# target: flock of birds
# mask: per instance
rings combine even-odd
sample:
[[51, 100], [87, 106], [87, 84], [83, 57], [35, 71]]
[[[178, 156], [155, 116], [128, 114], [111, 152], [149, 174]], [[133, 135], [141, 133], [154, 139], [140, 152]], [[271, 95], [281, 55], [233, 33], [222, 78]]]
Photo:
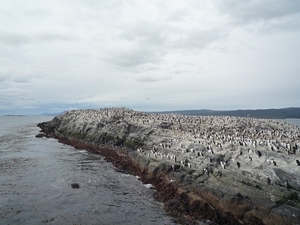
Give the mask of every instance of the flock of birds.
[[[140, 112], [125, 108], [104, 108], [97, 110], [79, 110], [66, 112], [76, 121], [84, 121], [90, 124], [95, 123], [95, 121], [116, 121], [123, 122], [150, 130], [146, 145], [144, 146], [137, 146], [135, 150], [145, 155], [153, 160], [167, 160], [172, 162], [172, 169], [175, 170], [182, 166], [202, 170], [205, 174], [209, 175], [213, 168], [219, 167], [222, 171], [227, 168], [234, 169], [240, 169], [244, 166], [249, 169], [254, 168], [253, 166], [262, 165], [278, 167], [283, 166], [300, 166], [300, 156], [299, 152], [300, 148], [300, 131], [297, 126], [280, 120], [260, 119], [248, 117], [210, 116], [190, 116], [175, 114], [153, 114]], [[267, 176], [267, 181], [270, 185], [272, 178]], [[288, 181], [286, 181], [286, 186], [289, 186]]]

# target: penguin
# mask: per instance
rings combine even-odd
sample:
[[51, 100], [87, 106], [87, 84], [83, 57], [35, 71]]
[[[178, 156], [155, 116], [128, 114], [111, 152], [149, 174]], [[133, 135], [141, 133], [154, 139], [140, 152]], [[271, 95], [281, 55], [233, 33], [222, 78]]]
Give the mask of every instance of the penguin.
[[300, 161], [298, 160], [296, 160], [297, 165], [300, 166]]
[[225, 163], [222, 162], [224, 161], [220, 161], [220, 162], [222, 169], [225, 169]]
[[257, 151], [258, 156], [261, 157], [262, 155], [263, 154], [259, 151]]
[[249, 157], [250, 161], [252, 161], [252, 157], [250, 155]]
[[240, 162], [237, 162], [237, 166], [239, 170], [240, 168]]
[[206, 168], [204, 168], [204, 173], [207, 175], [209, 175], [209, 170]]
[[285, 182], [285, 185], [287, 188], [288, 189], [292, 188], [287, 179]]

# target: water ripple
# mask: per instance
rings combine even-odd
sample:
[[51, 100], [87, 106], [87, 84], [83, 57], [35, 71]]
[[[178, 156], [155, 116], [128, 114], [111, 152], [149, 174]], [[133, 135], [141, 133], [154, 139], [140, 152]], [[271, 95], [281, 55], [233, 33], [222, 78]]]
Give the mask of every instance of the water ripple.
[[[103, 158], [97, 155], [90, 154], [83, 150], [77, 150], [69, 146], [59, 143], [54, 139], [34, 138], [39, 129], [33, 123], [29, 126], [16, 126], [7, 134], [0, 136], [0, 170], [1, 174], [0, 181], [0, 216], [1, 224], [74, 224], [179, 224], [163, 210], [163, 205], [153, 199], [154, 190], [150, 189], [151, 185], [143, 185], [136, 177], [123, 173], [118, 172], [111, 164], [106, 162]], [[71, 184], [75, 182], [80, 185], [80, 189], [72, 189]]]

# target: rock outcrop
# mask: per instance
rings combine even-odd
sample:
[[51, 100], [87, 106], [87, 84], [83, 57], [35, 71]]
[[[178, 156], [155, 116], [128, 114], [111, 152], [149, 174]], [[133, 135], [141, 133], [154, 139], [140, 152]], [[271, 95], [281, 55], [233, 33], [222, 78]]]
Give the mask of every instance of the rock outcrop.
[[156, 195], [157, 199], [164, 202], [165, 209], [173, 214], [192, 221], [207, 219], [219, 224], [300, 224], [300, 167], [298, 163], [300, 159], [299, 147], [300, 143], [300, 131], [298, 127], [281, 121], [249, 118], [207, 116], [203, 117], [178, 115], [174, 114], [149, 114], [124, 108], [107, 108], [98, 110], [74, 110], [55, 117], [52, 121], [42, 123], [38, 125], [46, 135], [57, 138], [61, 141], [77, 147], [100, 153], [120, 169], [139, 175], [142, 181], [152, 183], [157, 191]]

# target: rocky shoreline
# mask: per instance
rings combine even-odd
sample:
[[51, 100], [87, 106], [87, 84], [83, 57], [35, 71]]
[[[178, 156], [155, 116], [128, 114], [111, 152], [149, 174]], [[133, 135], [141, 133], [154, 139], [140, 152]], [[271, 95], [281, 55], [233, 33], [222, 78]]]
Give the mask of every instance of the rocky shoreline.
[[144, 183], [150, 183], [155, 186], [157, 199], [163, 202], [166, 210], [174, 215], [181, 217], [191, 222], [208, 219], [218, 224], [300, 224], [300, 155], [299, 151], [300, 139], [300, 130], [296, 126], [279, 121], [262, 119], [230, 117], [205, 116], [200, 117], [171, 114], [149, 114], [124, 108], [107, 108], [98, 110], [73, 110], [57, 116], [51, 121], [38, 124], [43, 133], [37, 135], [57, 138], [62, 142], [103, 155], [109, 161], [118, 168], [139, 176]]

